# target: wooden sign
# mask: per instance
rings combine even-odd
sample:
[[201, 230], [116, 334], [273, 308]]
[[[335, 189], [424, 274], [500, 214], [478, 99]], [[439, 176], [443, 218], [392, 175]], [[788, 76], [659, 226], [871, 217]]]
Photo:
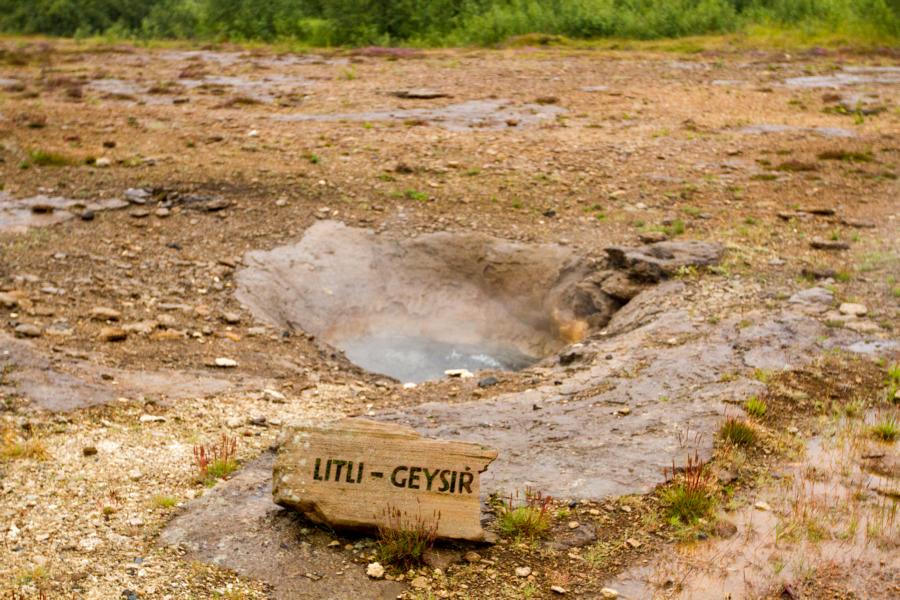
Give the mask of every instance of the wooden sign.
[[480, 541], [485, 538], [480, 521], [480, 475], [497, 456], [497, 451], [478, 444], [427, 439], [408, 427], [352, 418], [322, 426], [286, 425], [273, 472], [273, 495], [275, 503], [301, 511], [311, 520], [337, 527], [374, 530], [379, 526], [390, 526], [388, 515], [399, 512], [411, 521], [420, 518], [432, 525], [436, 524], [438, 537]]

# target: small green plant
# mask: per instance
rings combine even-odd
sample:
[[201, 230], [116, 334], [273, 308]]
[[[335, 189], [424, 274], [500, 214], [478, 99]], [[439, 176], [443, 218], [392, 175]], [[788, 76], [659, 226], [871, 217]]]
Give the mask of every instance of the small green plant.
[[307, 157], [310, 163], [313, 164], [318, 164], [321, 162], [321, 158], [316, 154], [314, 153], [310, 153]]
[[711, 514], [716, 502], [714, 480], [713, 476], [708, 472], [696, 453], [692, 456], [688, 456], [685, 466], [680, 474], [676, 476], [677, 471], [673, 460], [671, 474], [667, 469], [663, 471], [669, 485], [663, 489], [660, 495], [660, 499], [665, 509], [666, 516], [673, 525], [690, 525]]
[[238, 465], [236, 458], [237, 439], [223, 433], [221, 437], [216, 443], [209, 445], [194, 445], [194, 462], [198, 472], [198, 482], [208, 486], [214, 485], [217, 480], [225, 478], [237, 469]]
[[745, 421], [734, 417], [728, 417], [721, 426], [719, 430], [719, 438], [726, 442], [738, 446], [751, 446], [755, 444], [758, 436], [756, 430], [749, 424]]
[[749, 415], [758, 419], [762, 419], [766, 415], [767, 409], [767, 403], [763, 400], [760, 399], [755, 396], [753, 396], [747, 400], [744, 406], [745, 410]]
[[892, 415], [888, 415], [880, 418], [878, 422], [872, 426], [870, 430], [873, 436], [883, 441], [890, 442], [895, 442], [900, 434], [900, 422], [896, 416]]
[[28, 161], [31, 165], [50, 167], [62, 167], [76, 164], [76, 161], [70, 157], [59, 153], [36, 149], [28, 151]]
[[663, 227], [663, 231], [667, 236], [672, 237], [683, 234], [685, 231], [685, 225], [682, 219], [676, 219], [671, 222], [671, 224]]
[[753, 371], [753, 378], [762, 383], [767, 384], [771, 378], [772, 375], [772, 371], [764, 369], [758, 368]]
[[898, 398], [898, 391], [900, 391], [900, 363], [893, 363], [888, 369], [886, 383], [886, 398], [888, 402], [896, 403], [900, 402]]
[[[49, 576], [49, 573], [45, 566], [37, 565], [32, 568], [20, 570], [16, 579], [17, 584], [21, 586], [38, 584]], [[42, 593], [40, 597], [44, 597]]]
[[408, 189], [404, 191], [404, 196], [409, 199], [424, 202], [428, 201], [428, 196], [426, 193], [418, 191], [414, 189]]
[[530, 490], [526, 489], [524, 503], [517, 503], [511, 495], [501, 507], [498, 526], [501, 534], [507, 537], [523, 539], [535, 539], [545, 536], [549, 530], [551, 521], [550, 509], [552, 504], [552, 498]]
[[152, 497], [151, 502], [152, 506], [156, 508], [163, 509], [168, 509], [173, 507], [177, 505], [178, 499], [172, 496], [165, 495], [161, 494], [157, 494]]
[[432, 547], [436, 538], [440, 519], [440, 512], [434, 512], [430, 520], [426, 520], [420, 513], [412, 517], [397, 508], [389, 506], [383, 513], [383, 524], [378, 529], [377, 555], [380, 562], [404, 568], [414, 567], [422, 564], [425, 552]]

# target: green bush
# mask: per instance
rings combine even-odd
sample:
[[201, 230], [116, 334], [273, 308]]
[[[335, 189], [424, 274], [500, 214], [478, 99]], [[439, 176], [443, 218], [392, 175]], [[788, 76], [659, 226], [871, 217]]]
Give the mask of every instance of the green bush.
[[264, 3], [257, 0], [0, 0], [0, 31], [75, 36], [110, 34], [154, 38], [189, 38], [273, 41], [287, 39], [313, 45], [411, 44], [418, 45], [496, 44], [512, 37], [539, 34], [580, 39], [607, 37], [650, 39], [738, 31], [753, 25], [794, 28], [806, 32], [855, 33], [877, 39], [900, 39], [900, 1], [896, 0], [268, 0]]

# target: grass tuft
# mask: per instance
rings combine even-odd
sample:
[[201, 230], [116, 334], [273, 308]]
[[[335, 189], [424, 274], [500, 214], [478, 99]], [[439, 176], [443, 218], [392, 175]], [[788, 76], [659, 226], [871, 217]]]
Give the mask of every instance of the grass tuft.
[[163, 509], [167, 509], [172, 508], [177, 505], [178, 499], [172, 496], [165, 495], [161, 494], [157, 494], [152, 497], [151, 502], [152, 506], [156, 508]]
[[755, 396], [753, 396], [747, 400], [744, 406], [747, 413], [751, 416], [760, 419], [766, 415], [767, 409], [767, 405], [765, 401], [760, 399]]
[[895, 442], [900, 435], [900, 422], [896, 416], [890, 415], [881, 418], [876, 424], [872, 426], [870, 430], [873, 436], [885, 442]]
[[690, 525], [711, 515], [716, 503], [714, 479], [705, 468], [697, 454], [688, 457], [686, 465], [679, 476], [675, 476], [676, 469], [673, 461], [671, 484], [661, 492], [660, 498], [665, 510], [666, 515], [671, 523], [675, 525]]
[[436, 537], [440, 519], [440, 513], [436, 511], [428, 521], [419, 514], [413, 518], [396, 508], [390, 506], [383, 512], [386, 524], [378, 527], [377, 555], [379, 562], [405, 568], [422, 565], [425, 552], [433, 546]]
[[751, 446], [755, 444], [758, 436], [756, 430], [749, 424], [745, 421], [732, 417], [728, 417], [720, 428], [719, 433], [720, 439], [737, 446]]
[[74, 165], [78, 162], [70, 157], [63, 154], [37, 149], [28, 151], [28, 162], [32, 165], [50, 167], [61, 167]]
[[498, 525], [501, 534], [507, 537], [532, 540], [543, 537], [548, 533], [551, 522], [551, 515], [550, 510], [553, 498], [526, 489], [524, 504], [518, 506], [511, 495], [503, 506], [502, 504]]
[[15, 435], [11, 429], [7, 429], [3, 434], [2, 440], [0, 440], [0, 460], [32, 459], [33, 460], [44, 461], [49, 458], [49, 454], [43, 441], [37, 438], [32, 437], [27, 439], [22, 439]]
[[239, 467], [236, 458], [237, 439], [223, 433], [221, 437], [216, 443], [209, 445], [194, 445], [194, 463], [198, 471], [197, 481], [207, 486], [212, 486], [220, 479], [226, 478]]

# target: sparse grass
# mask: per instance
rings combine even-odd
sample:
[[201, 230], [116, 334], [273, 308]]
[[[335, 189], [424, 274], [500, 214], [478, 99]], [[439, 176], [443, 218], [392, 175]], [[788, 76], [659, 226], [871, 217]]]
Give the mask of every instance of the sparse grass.
[[418, 514], [413, 518], [396, 508], [388, 507], [384, 514], [386, 524], [378, 528], [377, 556], [379, 561], [385, 564], [406, 568], [414, 567], [422, 564], [425, 552], [431, 548], [435, 541], [440, 520], [440, 513], [434, 513], [431, 519], [427, 520]]
[[151, 497], [151, 503], [154, 508], [164, 509], [168, 509], [172, 508], [177, 505], [178, 499], [172, 496], [158, 494]]
[[771, 378], [773, 374], [771, 370], [756, 368], [753, 373], [753, 378], [762, 383], [767, 384]]
[[37, 149], [33, 149], [28, 152], [28, 164], [37, 166], [52, 167], [62, 167], [74, 165], [78, 162], [69, 156], [59, 153]]
[[765, 401], [760, 399], [755, 396], [753, 396], [747, 400], [744, 406], [746, 411], [749, 415], [758, 419], [762, 419], [766, 415], [767, 409], [767, 405]]
[[316, 154], [314, 153], [310, 153], [307, 157], [308, 161], [312, 164], [318, 164], [321, 162], [321, 158]]
[[888, 369], [887, 374], [887, 378], [885, 382], [886, 388], [886, 397], [887, 401], [895, 404], [898, 402], [897, 395], [898, 390], [900, 390], [900, 363], [893, 363]]
[[862, 152], [843, 150], [828, 150], [817, 155], [820, 160], [835, 160], [849, 162], [870, 162], [874, 160], [873, 154], [870, 152]]
[[663, 227], [663, 231], [667, 236], [672, 237], [683, 234], [685, 231], [685, 223], [680, 219], [674, 219], [671, 224]]
[[885, 442], [895, 442], [900, 434], [900, 422], [896, 416], [892, 415], [887, 415], [881, 417], [870, 429], [873, 436]]
[[500, 508], [500, 513], [498, 523], [500, 533], [507, 537], [532, 540], [543, 537], [548, 533], [551, 522], [550, 508], [552, 503], [552, 499], [526, 489], [524, 504], [517, 506], [512, 496]]
[[209, 445], [194, 445], [194, 463], [198, 471], [197, 481], [207, 486], [212, 486], [220, 479], [225, 478], [237, 469], [238, 465], [236, 458], [237, 439], [223, 433], [221, 437], [216, 443]]
[[752, 446], [756, 443], [758, 436], [757, 431], [749, 424], [745, 421], [731, 416], [724, 421], [719, 430], [718, 434], [719, 438], [728, 443], [738, 446]]
[[414, 200], [421, 202], [425, 202], [428, 201], [428, 194], [418, 191], [414, 189], [408, 189], [404, 191], [404, 196], [409, 199]]
[[33, 567], [19, 571], [16, 578], [17, 585], [22, 586], [38, 584], [49, 577], [49, 572], [45, 566], [37, 565]]
[[818, 170], [818, 168], [815, 164], [794, 160], [790, 160], [781, 163], [775, 167], [775, 170], [783, 172], [812, 172]]
[[676, 478], [674, 474], [676, 470], [673, 462], [672, 473], [673, 479], [669, 486], [662, 490], [660, 497], [666, 515], [672, 525], [679, 526], [691, 525], [702, 519], [711, 515], [716, 503], [714, 479], [696, 455], [689, 456], [685, 467], [680, 475]]
[[32, 437], [27, 439], [23, 439], [18, 436], [10, 429], [6, 429], [3, 433], [2, 441], [0, 441], [0, 460], [32, 459], [33, 460], [43, 461], [49, 459], [49, 454], [43, 441], [38, 438]]

